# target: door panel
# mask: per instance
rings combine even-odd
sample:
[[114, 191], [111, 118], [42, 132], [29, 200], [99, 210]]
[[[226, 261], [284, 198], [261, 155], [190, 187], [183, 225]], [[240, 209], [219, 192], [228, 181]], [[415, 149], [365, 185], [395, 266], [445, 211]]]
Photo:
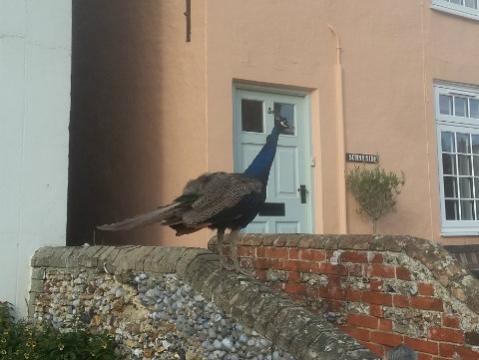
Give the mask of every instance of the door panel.
[[[264, 144], [274, 125], [273, 109], [288, 120], [293, 127], [289, 133], [280, 135], [275, 159], [273, 163], [267, 188], [267, 206], [244, 231], [255, 233], [296, 233], [300, 232], [309, 233], [313, 231], [312, 216], [311, 171], [310, 130], [310, 120], [306, 106], [307, 102], [305, 97], [279, 94], [272, 92], [255, 91], [236, 89], [234, 99], [234, 136], [235, 172], [242, 172], [246, 169]], [[302, 204], [299, 189], [302, 184], [308, 189], [305, 203]]]
[[298, 171], [297, 148], [289, 146], [291, 147], [278, 147], [276, 155], [276, 161], [277, 163], [275, 168], [276, 172], [274, 178], [276, 182], [276, 196], [281, 197], [295, 198], [297, 195], [297, 190], [299, 186], [297, 177]]

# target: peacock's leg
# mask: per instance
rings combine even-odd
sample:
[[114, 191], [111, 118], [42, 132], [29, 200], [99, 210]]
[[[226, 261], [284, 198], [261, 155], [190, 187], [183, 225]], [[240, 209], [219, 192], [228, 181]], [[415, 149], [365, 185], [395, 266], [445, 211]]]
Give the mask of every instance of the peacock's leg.
[[226, 263], [224, 255], [224, 241], [223, 243], [224, 238], [224, 234], [225, 230], [223, 229], [218, 229], [217, 232], [217, 246], [218, 252], [220, 259], [220, 265], [222, 268], [226, 268]]
[[245, 275], [251, 275], [245, 270], [240, 268], [239, 258], [238, 253], [238, 248], [239, 230], [232, 230], [229, 235], [229, 239], [231, 252], [231, 257], [233, 261], [234, 265], [234, 269], [235, 271]]

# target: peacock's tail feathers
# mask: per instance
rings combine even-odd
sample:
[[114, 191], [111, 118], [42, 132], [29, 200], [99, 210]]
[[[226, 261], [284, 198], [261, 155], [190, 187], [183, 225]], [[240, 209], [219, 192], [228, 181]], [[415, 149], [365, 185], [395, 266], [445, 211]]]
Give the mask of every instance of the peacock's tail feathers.
[[170, 217], [175, 213], [177, 209], [184, 204], [180, 202], [175, 202], [171, 204], [154, 210], [150, 212], [132, 217], [115, 223], [102, 225], [96, 228], [103, 231], [114, 231], [129, 230], [135, 228], [152, 224], [158, 222], [163, 222]]

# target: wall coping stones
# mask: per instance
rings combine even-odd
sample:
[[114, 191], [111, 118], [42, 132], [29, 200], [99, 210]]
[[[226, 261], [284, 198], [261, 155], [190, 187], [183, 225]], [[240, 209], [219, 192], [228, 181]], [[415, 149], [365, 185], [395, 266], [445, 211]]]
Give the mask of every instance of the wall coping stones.
[[[43, 247], [36, 251], [31, 262], [37, 281], [46, 268], [75, 269], [92, 268], [115, 275], [122, 282], [128, 282], [134, 272], [148, 272], [160, 274], [173, 273], [188, 283], [208, 300], [215, 302], [220, 309], [231, 315], [239, 322], [253, 329], [284, 349], [304, 360], [314, 359], [329, 360], [378, 359], [375, 355], [326, 320], [323, 316], [314, 314], [286, 297], [286, 295], [272, 289], [253, 278], [220, 269], [218, 256], [205, 249], [191, 248], [128, 245], [116, 247], [109, 246], [69, 247]], [[283, 247], [293, 243], [305, 245], [310, 242], [320, 246], [320, 242], [309, 236], [289, 237], [277, 236], [265, 236], [265, 242]], [[240, 243], [257, 244], [261, 237], [245, 236]], [[335, 243], [329, 239], [327, 242]]]
[[[437, 243], [424, 239], [403, 235], [341, 235], [291, 234], [243, 234], [238, 240], [238, 246], [256, 246], [293, 247], [332, 250], [346, 250], [377, 251], [403, 253], [413, 259], [422, 263], [444, 287], [450, 291], [453, 297], [467, 305], [473, 311], [479, 314], [479, 280], [461, 265], [454, 256]], [[209, 249], [215, 252], [216, 246], [216, 237], [212, 237], [208, 245]]]

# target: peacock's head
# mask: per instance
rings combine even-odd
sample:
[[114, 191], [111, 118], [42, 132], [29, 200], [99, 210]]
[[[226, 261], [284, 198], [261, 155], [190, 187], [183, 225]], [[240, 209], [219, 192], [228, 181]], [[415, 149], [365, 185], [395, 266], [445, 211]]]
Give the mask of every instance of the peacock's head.
[[277, 127], [282, 134], [290, 134], [295, 131], [294, 130], [287, 120], [287, 118], [282, 116], [278, 114], [275, 114], [275, 127]]

